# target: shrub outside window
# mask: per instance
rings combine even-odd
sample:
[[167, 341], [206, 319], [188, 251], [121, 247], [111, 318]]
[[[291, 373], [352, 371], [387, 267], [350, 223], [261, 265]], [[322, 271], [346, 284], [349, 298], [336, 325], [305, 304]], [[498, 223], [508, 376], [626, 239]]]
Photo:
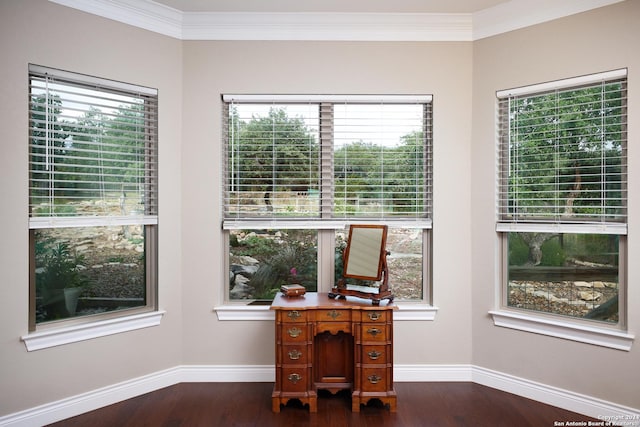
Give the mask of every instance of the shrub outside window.
[[271, 229], [267, 230], [229, 230], [229, 237], [230, 245], [229, 252], [230, 274], [230, 300], [253, 299], [251, 300], [272, 300], [279, 290], [279, 286], [287, 284], [302, 284], [309, 292], [317, 290], [317, 231], [304, 229]]
[[502, 274], [503, 306], [508, 309], [525, 311], [532, 314], [551, 314], [574, 320], [598, 322], [624, 328], [626, 268], [627, 198], [626, 69], [499, 92], [498, 222], [497, 230], [502, 240]]
[[29, 65], [30, 84], [29, 191], [30, 275], [30, 331], [36, 330], [36, 326], [63, 321], [86, 321], [156, 309], [157, 200], [157, 90], [34, 65]]
[[317, 96], [223, 95], [224, 149], [223, 228], [229, 241], [227, 258], [230, 281], [227, 294], [227, 300], [271, 300], [282, 284], [301, 283], [310, 291], [330, 289], [333, 274], [320, 280], [322, 266], [331, 265], [338, 271], [341, 260], [341, 245], [346, 225], [353, 223], [384, 223], [389, 225], [396, 237], [398, 251], [391, 249], [390, 266], [410, 263], [413, 267], [409, 273], [391, 272], [391, 288], [397, 290], [395, 299], [422, 300], [426, 297], [423, 245], [429, 240], [431, 225], [431, 96]]

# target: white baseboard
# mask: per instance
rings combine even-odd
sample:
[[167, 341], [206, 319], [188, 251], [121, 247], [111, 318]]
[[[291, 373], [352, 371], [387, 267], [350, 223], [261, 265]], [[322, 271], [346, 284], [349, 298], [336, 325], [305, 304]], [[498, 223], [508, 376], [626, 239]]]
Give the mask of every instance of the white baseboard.
[[186, 365], [180, 367], [181, 373], [181, 382], [275, 382], [275, 367], [272, 365], [251, 365], [247, 366], [227, 365]]
[[472, 382], [473, 365], [401, 365], [395, 364], [393, 368], [394, 372], [394, 382]]
[[[61, 400], [0, 417], [0, 426], [28, 427], [49, 424], [175, 384], [186, 382], [274, 382], [274, 367], [270, 365], [241, 366], [233, 365], [185, 365], [165, 370]], [[473, 382], [518, 395], [568, 410], [603, 420], [608, 419], [626, 426], [640, 426], [640, 410], [623, 406], [610, 402], [527, 380], [473, 365], [394, 365], [394, 382]]]
[[504, 391], [567, 410], [586, 415], [604, 421], [611, 421], [610, 425], [633, 426], [640, 426], [640, 409], [631, 408], [593, 397], [547, 385], [484, 368], [475, 366], [473, 370], [473, 382]]
[[181, 382], [181, 371], [179, 367], [158, 372], [105, 387], [85, 393], [56, 401], [5, 416], [0, 417], [0, 426], [39, 427], [122, 401]]

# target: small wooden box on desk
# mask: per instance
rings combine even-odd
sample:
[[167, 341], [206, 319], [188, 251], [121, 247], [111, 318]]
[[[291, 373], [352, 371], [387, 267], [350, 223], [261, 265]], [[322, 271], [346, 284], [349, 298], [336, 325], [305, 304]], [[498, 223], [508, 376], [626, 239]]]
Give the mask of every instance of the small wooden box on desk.
[[378, 399], [392, 411], [396, 411], [397, 398], [393, 383], [393, 311], [396, 307], [390, 303], [373, 306], [370, 301], [357, 298], [337, 299], [329, 298], [327, 293], [307, 293], [302, 297], [290, 298], [278, 293], [270, 308], [275, 311], [276, 376], [272, 399], [272, 408], [275, 413], [291, 399], [298, 399], [304, 404], [308, 404], [310, 412], [317, 412], [317, 390], [324, 389], [333, 393], [345, 389], [351, 390], [353, 412], [359, 412], [361, 404], [365, 404], [372, 399]]

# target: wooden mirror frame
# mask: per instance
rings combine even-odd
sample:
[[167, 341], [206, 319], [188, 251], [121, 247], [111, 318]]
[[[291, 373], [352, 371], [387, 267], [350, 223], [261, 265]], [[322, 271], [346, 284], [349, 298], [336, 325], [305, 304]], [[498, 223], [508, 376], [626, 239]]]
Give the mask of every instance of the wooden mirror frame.
[[[329, 298], [353, 296], [370, 299], [374, 305], [379, 305], [380, 301], [386, 299], [393, 302], [393, 296], [388, 286], [388, 271], [386, 259], [388, 253], [386, 249], [386, 240], [388, 228], [386, 225], [350, 225], [347, 245], [343, 254], [343, 274], [336, 285], [329, 294]], [[346, 278], [376, 281], [382, 281], [377, 292], [369, 292], [347, 288]]]

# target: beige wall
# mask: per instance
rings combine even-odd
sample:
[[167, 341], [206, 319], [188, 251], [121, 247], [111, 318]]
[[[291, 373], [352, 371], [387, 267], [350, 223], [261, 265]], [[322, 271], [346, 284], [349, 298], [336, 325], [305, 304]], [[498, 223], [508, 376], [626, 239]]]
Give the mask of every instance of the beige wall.
[[[24, 1], [0, 1], [0, 101], [0, 174], [0, 212], [2, 236], [0, 248], [0, 398], [0, 416], [179, 365], [182, 361], [181, 332], [181, 210], [179, 202], [181, 193], [181, 137], [182, 93], [179, 83], [182, 77], [181, 42], [44, 1], [28, 0]], [[28, 332], [28, 181], [28, 62], [158, 88], [160, 101], [159, 148], [161, 160], [159, 206], [162, 217], [159, 231], [160, 247], [160, 299], [167, 312], [160, 326], [28, 353], [19, 338]]]
[[[625, 66], [630, 66], [630, 112], [640, 105], [639, 93], [633, 91], [634, 68], [639, 70], [638, 57], [632, 50], [640, 37], [630, 16], [640, 16], [636, 0], [553, 23], [471, 43], [260, 42], [182, 42], [40, 0], [0, 1], [1, 107], [0, 208], [4, 243], [0, 249], [0, 396], [0, 416], [180, 365], [265, 365], [273, 363], [273, 324], [259, 321], [219, 322], [212, 308], [222, 302], [220, 287], [227, 281], [223, 268], [220, 223], [220, 94], [225, 93], [417, 93], [434, 95], [434, 216], [433, 263], [434, 303], [440, 309], [434, 322], [397, 322], [395, 329], [396, 364], [474, 364], [640, 408], [631, 380], [637, 381], [638, 351], [622, 352], [495, 328], [486, 313], [494, 304], [495, 273], [493, 200], [494, 196], [494, 93], [496, 89]], [[18, 337], [27, 333], [28, 306], [27, 223], [27, 66], [28, 62], [159, 88], [160, 106], [160, 306], [167, 311], [161, 326], [28, 353]], [[631, 290], [631, 328], [638, 330], [640, 298]], [[639, 159], [630, 143], [630, 179], [638, 181]], [[640, 201], [632, 200], [630, 231], [639, 226], [636, 211]], [[629, 140], [637, 139], [638, 119], [630, 118]], [[629, 258], [639, 255], [640, 243], [631, 241]], [[630, 282], [638, 282], [639, 271], [630, 267]], [[585, 41], [594, 41], [600, 48], [591, 50]]]
[[629, 272], [628, 276], [629, 330], [637, 335], [640, 329], [640, 267], [637, 261], [640, 256], [640, 204], [638, 184], [640, 180], [640, 153], [638, 146], [640, 131], [640, 91], [637, 83], [640, 70], [640, 28], [637, 24], [640, 13], [640, 1], [632, 0], [572, 17], [474, 42], [472, 179], [471, 183], [473, 230], [472, 238], [473, 340], [473, 364], [480, 366], [640, 409], [640, 350], [636, 341], [630, 352], [616, 350], [528, 333], [495, 327], [486, 312], [493, 308], [497, 277], [497, 267], [494, 199], [495, 165], [495, 94], [497, 90], [620, 68], [628, 67], [629, 155]]

